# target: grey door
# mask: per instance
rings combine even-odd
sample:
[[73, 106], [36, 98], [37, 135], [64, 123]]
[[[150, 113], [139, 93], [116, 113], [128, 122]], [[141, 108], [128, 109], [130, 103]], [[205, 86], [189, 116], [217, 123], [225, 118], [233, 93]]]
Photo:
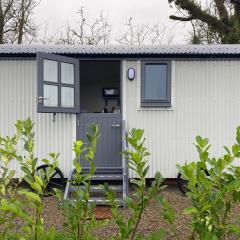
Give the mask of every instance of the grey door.
[[[95, 167], [106, 168], [122, 167], [121, 153], [122, 149], [122, 138], [121, 140], [122, 132], [122, 127], [121, 114], [115, 113], [81, 113], [78, 115], [77, 138], [81, 139], [86, 143], [86, 134], [88, 127], [91, 123], [97, 123], [99, 127], [100, 137], [98, 141], [97, 147], [97, 151], [95, 159]], [[84, 168], [89, 166], [87, 162], [81, 159], [81, 163]]]

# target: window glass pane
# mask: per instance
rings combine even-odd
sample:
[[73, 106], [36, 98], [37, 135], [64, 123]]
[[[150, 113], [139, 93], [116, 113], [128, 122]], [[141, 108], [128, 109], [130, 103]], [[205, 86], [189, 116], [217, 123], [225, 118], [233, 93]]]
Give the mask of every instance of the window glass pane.
[[53, 85], [48, 85], [44, 84], [43, 92], [44, 96], [43, 105], [46, 107], [57, 107], [58, 105], [58, 87]]
[[74, 88], [66, 87], [61, 87], [61, 107], [70, 108], [74, 108]]
[[74, 65], [72, 64], [61, 62], [61, 82], [64, 83], [70, 84], [74, 84]]
[[167, 98], [167, 65], [163, 64], [146, 64], [145, 67], [145, 88], [144, 90], [145, 100], [166, 100]]
[[43, 64], [44, 73], [43, 74], [44, 79], [42, 80], [46, 81], [53, 82], [58, 82], [58, 62], [56, 61], [44, 59]]

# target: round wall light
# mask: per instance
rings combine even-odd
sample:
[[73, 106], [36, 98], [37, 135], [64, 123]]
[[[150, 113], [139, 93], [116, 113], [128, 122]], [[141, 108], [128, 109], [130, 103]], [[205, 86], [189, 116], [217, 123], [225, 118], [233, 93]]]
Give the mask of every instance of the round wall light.
[[135, 69], [133, 68], [129, 68], [127, 71], [127, 76], [130, 81], [134, 80], [135, 76]]

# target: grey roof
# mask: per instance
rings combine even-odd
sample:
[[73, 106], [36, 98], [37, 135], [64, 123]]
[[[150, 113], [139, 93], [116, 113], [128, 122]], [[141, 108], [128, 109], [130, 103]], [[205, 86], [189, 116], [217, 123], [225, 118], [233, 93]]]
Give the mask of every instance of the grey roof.
[[212, 45], [181, 45], [159, 46], [141, 46], [119, 45], [11, 45], [0, 45], [0, 55], [11, 54], [36, 54], [37, 52], [41, 52], [61, 54], [91, 55], [237, 55], [237, 57], [240, 53], [240, 44]]

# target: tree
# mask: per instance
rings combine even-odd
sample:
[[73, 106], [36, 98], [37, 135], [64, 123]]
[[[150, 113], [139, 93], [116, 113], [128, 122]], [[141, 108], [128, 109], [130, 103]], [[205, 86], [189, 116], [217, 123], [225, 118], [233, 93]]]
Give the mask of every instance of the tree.
[[5, 0], [0, 0], [0, 44], [4, 43], [5, 41], [5, 35], [7, 35], [11, 30], [12, 32], [12, 22], [11, 24], [12, 16], [12, 10], [13, 0], [9, 0], [3, 1]]
[[83, 44], [92, 45], [102, 44], [104, 45], [109, 44], [110, 41], [111, 27], [106, 17], [105, 18], [102, 12], [101, 12], [98, 18], [96, 18], [94, 22], [91, 24], [87, 22], [87, 19], [84, 13], [83, 7], [82, 6], [78, 12], [78, 14], [80, 19], [78, 23], [78, 28], [73, 29], [69, 28], [72, 32], [73, 36], [79, 44]]
[[49, 36], [47, 28], [44, 29], [44, 37], [36, 40], [37, 41], [46, 44], [44, 43], [67, 44], [93, 45], [105, 45], [109, 44], [110, 40], [111, 30], [111, 26], [108, 22], [107, 18], [103, 15], [102, 11], [97, 18], [92, 22], [89, 21], [86, 16], [84, 11], [84, 7], [81, 7], [77, 13], [78, 19], [75, 24], [71, 26], [68, 22], [62, 29], [58, 29], [56, 33], [52, 35], [51, 33]]
[[202, 4], [200, 0], [168, 0], [171, 5], [176, 7], [177, 11], [177, 15], [171, 15], [170, 19], [179, 21], [184, 22], [191, 22], [193, 29], [191, 33], [191, 43], [209, 43], [235, 44], [240, 43], [240, 0], [208, 0], [206, 4]]
[[163, 25], [157, 24], [150, 25], [146, 23], [144, 24], [137, 24], [133, 22], [133, 18], [131, 16], [125, 24], [125, 28], [120, 37], [116, 40], [119, 44], [136, 45], [141, 45], [145, 44], [158, 45], [165, 44], [169, 45], [172, 41], [174, 37], [173, 33], [170, 31], [168, 31], [167, 27]]
[[34, 8], [36, 7], [38, 3], [34, 0], [18, 0], [20, 1], [16, 1], [14, 18], [15, 26], [15, 36], [14, 43], [15, 41], [19, 44], [23, 43], [23, 41], [31, 41], [32, 37], [36, 34], [37, 27], [34, 23], [32, 18]]
[[[138, 45], [149, 44], [153, 45], [170, 44], [172, 41], [174, 36], [173, 32], [169, 30], [166, 26], [158, 24], [158, 23], [150, 25], [146, 23], [144, 24], [140, 24], [134, 23], [133, 18], [129, 18], [126, 24], [124, 24], [123, 31], [119, 33], [114, 32], [113, 34], [111, 25], [107, 19], [102, 12], [92, 21], [88, 20], [85, 13], [84, 7], [81, 7], [77, 13], [78, 19], [73, 25], [68, 23], [60, 29], [59, 29], [53, 34], [49, 32], [46, 26], [41, 32], [41, 37], [38, 36], [35, 41], [45, 44], [49, 43], [60, 44], [64, 44], [97, 45], [120, 44], [133, 45]], [[115, 40], [112, 36], [113, 35], [117, 36]]]
[[0, 0], [0, 44], [9, 43], [16, 43], [21, 44], [24, 42], [30, 42], [35, 35], [38, 27], [34, 24], [32, 17], [34, 8], [37, 6], [38, 2], [34, 0]]

